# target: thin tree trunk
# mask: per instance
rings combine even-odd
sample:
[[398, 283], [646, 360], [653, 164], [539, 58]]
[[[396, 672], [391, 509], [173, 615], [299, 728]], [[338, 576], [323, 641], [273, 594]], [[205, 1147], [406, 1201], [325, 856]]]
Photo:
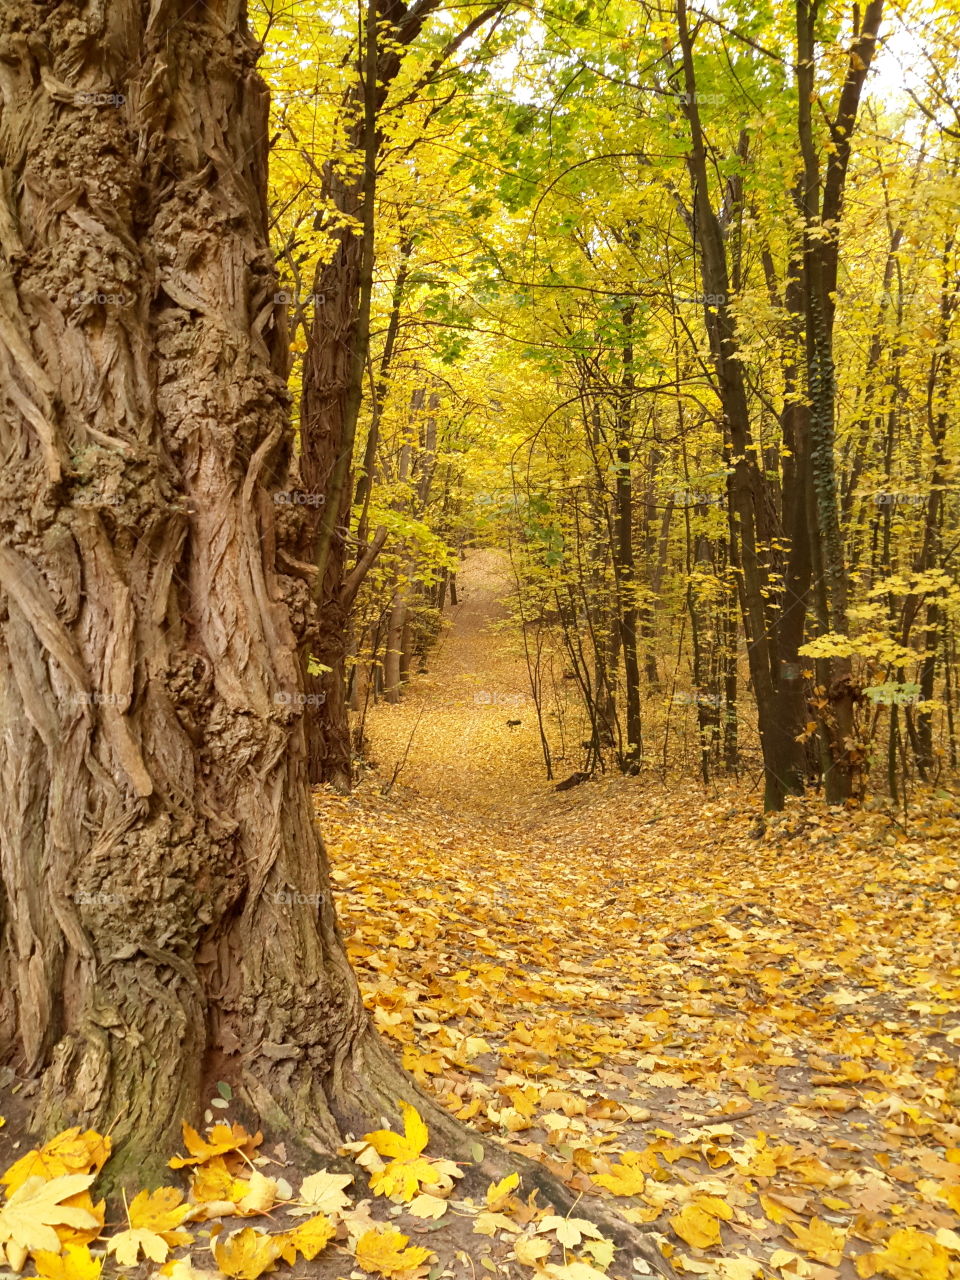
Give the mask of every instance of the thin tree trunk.
[[642, 759], [642, 737], [638, 635], [638, 588], [633, 540], [633, 496], [631, 432], [635, 410], [633, 395], [635, 384], [632, 334], [633, 308], [626, 308], [623, 317], [625, 336], [622, 349], [623, 371], [620, 406], [617, 413], [616, 442], [616, 497], [614, 555], [619, 611], [619, 627], [624, 666], [626, 724], [626, 743], [621, 757], [625, 771], [636, 772]]

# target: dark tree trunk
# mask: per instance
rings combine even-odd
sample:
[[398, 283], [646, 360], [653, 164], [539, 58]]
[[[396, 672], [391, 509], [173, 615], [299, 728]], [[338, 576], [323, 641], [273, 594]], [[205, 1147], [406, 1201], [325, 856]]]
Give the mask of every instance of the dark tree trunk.
[[775, 520], [767, 484], [757, 461], [757, 449], [752, 436], [746, 387], [741, 363], [736, 319], [731, 303], [731, 282], [723, 229], [711, 203], [706, 145], [697, 102], [697, 87], [692, 38], [688, 24], [686, 0], [677, 0], [678, 33], [682, 56], [683, 108], [689, 124], [691, 144], [687, 162], [692, 185], [704, 295], [721, 299], [718, 305], [705, 307], [705, 322], [722, 410], [725, 447], [732, 462], [727, 479], [731, 565], [736, 578], [747, 643], [747, 655], [757, 709], [758, 726], [764, 765], [764, 804], [767, 809], [782, 808], [785, 791], [781, 751], [775, 644], [771, 639], [769, 579], [761, 550], [774, 544]]
[[[845, 635], [847, 631], [847, 573], [841, 529], [835, 454], [835, 411], [836, 391], [833, 340], [840, 230], [852, 136], [856, 125], [862, 88], [875, 51], [884, 0], [869, 0], [854, 47], [850, 48], [846, 75], [841, 88], [835, 119], [830, 123], [831, 142], [821, 171], [814, 120], [817, 109], [816, 48], [817, 7], [808, 0], [796, 0], [797, 66], [797, 134], [804, 175], [796, 198], [804, 223], [804, 303], [809, 441], [810, 535], [820, 559], [817, 597], [820, 629]], [[851, 658], [840, 655], [817, 661], [819, 692], [818, 704], [825, 763], [824, 792], [829, 803], [843, 803], [854, 794], [863, 756], [855, 737], [854, 709], [858, 693], [853, 680]]]
[[253, 44], [233, 5], [209, 6], [209, 21], [186, 0], [159, 8], [130, 0], [109, 8], [69, 5], [8, 4], [0, 17], [4, 82], [0, 122], [4, 251], [11, 273], [0, 296], [1, 430], [3, 456], [16, 458], [20, 480], [3, 519], [0, 786], [2, 857], [0, 1034], [4, 1053], [39, 1078], [35, 1121], [44, 1131], [79, 1122], [112, 1129], [122, 1153], [113, 1170], [151, 1177], [177, 1140], [181, 1118], [196, 1118], [212, 1065], [273, 1128], [319, 1149], [379, 1110], [381, 1083], [400, 1090], [403, 1078], [372, 1035], [341, 942], [306, 785], [298, 633], [308, 592], [278, 569], [277, 548], [288, 509], [272, 500], [284, 483], [291, 439], [287, 413], [285, 329], [266, 235], [266, 92], [255, 72]]

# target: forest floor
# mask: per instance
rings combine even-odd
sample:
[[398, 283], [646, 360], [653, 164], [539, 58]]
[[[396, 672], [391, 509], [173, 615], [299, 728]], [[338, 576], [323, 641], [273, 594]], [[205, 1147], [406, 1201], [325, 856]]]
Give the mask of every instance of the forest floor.
[[[762, 824], [751, 780], [714, 787], [608, 775], [560, 793], [545, 778], [519, 639], [504, 622], [502, 560], [488, 551], [468, 557], [450, 627], [398, 706], [377, 705], [366, 721], [375, 763], [351, 796], [316, 793], [346, 944], [376, 1025], [426, 1091], [477, 1131], [545, 1164], [578, 1198], [565, 1216], [512, 1176], [492, 1185], [481, 1175], [482, 1145], [454, 1165], [414, 1108], [404, 1110], [404, 1134], [385, 1126], [343, 1149], [354, 1163], [314, 1160], [243, 1128], [249, 1117], [226, 1081], [213, 1082], [204, 1136], [184, 1127], [185, 1156], [171, 1160], [170, 1185], [106, 1208], [90, 1187], [110, 1153], [110, 1135], [72, 1129], [27, 1151], [28, 1083], [0, 1070], [6, 1125], [0, 1120], [0, 1280], [11, 1280], [31, 1260], [45, 1279], [253, 1280], [272, 1271], [291, 1280], [475, 1280], [630, 1280], [651, 1272], [617, 1252], [592, 1219], [624, 1217], [683, 1275], [728, 1280], [960, 1280], [960, 804], [946, 788], [920, 796], [905, 813], [875, 802], [855, 811], [827, 811], [815, 797]], [[579, 765], [577, 733], [569, 733], [562, 777]]]
[[[349, 798], [323, 792], [317, 799], [349, 950], [377, 1025], [425, 1087], [470, 1124], [543, 1161], [582, 1194], [585, 1215], [599, 1201], [649, 1230], [679, 1273], [712, 1277], [889, 1277], [893, 1280], [960, 1278], [960, 1017], [960, 809], [946, 790], [922, 797], [906, 815], [878, 806], [835, 814], [811, 799], [760, 828], [756, 792], [608, 777], [559, 794], [545, 778], [517, 640], [501, 628], [502, 571], [494, 553], [475, 553], [465, 565], [451, 629], [398, 706], [377, 706], [366, 721], [376, 767]], [[607, 1268], [609, 1250], [576, 1227], [547, 1225], [502, 1192], [486, 1206], [459, 1201], [455, 1191], [449, 1201], [400, 1211], [399, 1224], [413, 1242], [437, 1248], [447, 1265], [434, 1274], [583, 1277]], [[438, 1244], [455, 1219], [457, 1248], [452, 1256]]]

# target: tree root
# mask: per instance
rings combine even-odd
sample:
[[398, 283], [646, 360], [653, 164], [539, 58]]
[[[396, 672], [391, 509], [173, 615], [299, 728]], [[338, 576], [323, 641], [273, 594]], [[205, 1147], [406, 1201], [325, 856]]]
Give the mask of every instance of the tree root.
[[[646, 1231], [592, 1200], [585, 1200], [537, 1161], [508, 1150], [496, 1139], [473, 1130], [456, 1120], [414, 1081], [370, 1028], [363, 1030], [354, 1048], [349, 1070], [339, 1072], [324, 1085], [331, 1111], [344, 1138], [350, 1139], [379, 1126], [382, 1118], [399, 1119], [398, 1102], [405, 1101], [416, 1107], [430, 1131], [429, 1153], [444, 1155], [466, 1166], [461, 1188], [481, 1198], [491, 1182], [498, 1181], [512, 1173], [519, 1173], [522, 1190], [528, 1194], [534, 1190], [561, 1216], [573, 1215], [588, 1219], [617, 1246], [616, 1266], [632, 1277], [644, 1274], [642, 1268], [630, 1267], [635, 1260], [644, 1263], [649, 1274], [672, 1280], [677, 1276]], [[475, 1158], [478, 1145], [483, 1151], [482, 1159]]]

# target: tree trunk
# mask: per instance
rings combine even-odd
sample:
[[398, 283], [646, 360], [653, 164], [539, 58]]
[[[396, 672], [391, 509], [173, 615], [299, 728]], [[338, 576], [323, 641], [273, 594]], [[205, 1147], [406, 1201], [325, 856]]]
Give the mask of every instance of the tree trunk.
[[622, 753], [621, 766], [625, 772], [638, 772], [642, 759], [642, 731], [640, 681], [640, 658], [638, 644], [638, 588], [633, 540], [633, 492], [631, 435], [633, 426], [635, 377], [632, 329], [633, 307], [626, 307], [623, 313], [624, 338], [622, 348], [623, 374], [621, 390], [622, 401], [617, 413], [616, 432], [615, 536], [613, 549], [618, 603], [620, 641], [623, 652], [627, 743]]
[[267, 95], [255, 72], [253, 43], [232, 5], [184, 23], [189, 1], [158, 7], [130, 1], [110, 11], [90, 4], [80, 24], [76, 6], [11, 3], [0, 22], [5, 51], [0, 163], [7, 177], [0, 220], [10, 272], [0, 296], [0, 355], [7, 389], [0, 410], [3, 453], [19, 460], [22, 481], [7, 513], [0, 562], [4, 627], [0, 659], [5, 735], [0, 746], [3, 1051], [40, 1078], [34, 1121], [44, 1131], [80, 1122], [111, 1130], [121, 1152], [113, 1174], [158, 1175], [185, 1118], [196, 1117], [215, 1070], [275, 1129], [319, 1149], [379, 1111], [381, 1086], [399, 1089], [403, 1078], [373, 1037], [337, 931], [323, 851], [314, 826], [304, 767], [304, 705], [296, 627], [306, 604], [303, 584], [277, 571], [278, 510], [289, 450], [285, 329], [266, 232]]
[[707, 152], [697, 101], [697, 84], [686, 0], [677, 0], [678, 37], [682, 56], [683, 109], [689, 124], [691, 144], [687, 160], [699, 239], [701, 275], [705, 297], [719, 298], [719, 304], [704, 307], [704, 316], [722, 412], [725, 447], [730, 465], [727, 480], [731, 565], [736, 579], [746, 635], [748, 660], [757, 708], [758, 728], [764, 764], [764, 808], [782, 809], [784, 796], [778, 713], [777, 679], [769, 626], [770, 593], [763, 548], [773, 545], [775, 525], [765, 478], [760, 469], [751, 429], [747, 391], [739, 355], [739, 343], [735, 313], [731, 305], [731, 286], [723, 228], [710, 200]]
[[385, 701], [391, 704], [399, 703], [403, 678], [402, 671], [403, 638], [407, 616], [406, 586], [398, 586], [395, 591], [389, 617], [383, 666], [383, 684]]
[[[840, 230], [852, 136], [856, 125], [862, 89], [874, 53], [884, 0], [870, 0], [850, 53], [822, 173], [814, 123], [817, 99], [816, 31], [817, 9], [809, 0], [796, 0], [797, 133], [804, 178], [797, 194], [798, 210], [804, 220], [804, 294], [809, 442], [808, 483], [812, 490], [810, 535], [822, 560], [818, 583], [819, 624], [824, 631], [847, 634], [847, 576], [841, 527], [835, 456], [836, 387], [833, 342]], [[855, 704], [858, 696], [849, 655], [841, 655], [817, 661], [821, 733], [826, 747], [824, 789], [828, 803], [842, 804], [853, 796], [863, 754], [855, 738]]]

